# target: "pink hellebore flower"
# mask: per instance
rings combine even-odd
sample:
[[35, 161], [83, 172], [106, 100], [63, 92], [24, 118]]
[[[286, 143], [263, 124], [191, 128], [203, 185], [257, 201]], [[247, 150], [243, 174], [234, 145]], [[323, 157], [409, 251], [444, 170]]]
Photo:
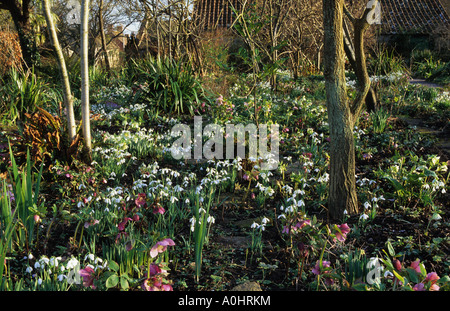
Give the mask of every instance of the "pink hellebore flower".
[[89, 228], [91, 226], [95, 225], [99, 223], [99, 220], [92, 220], [94, 221], [86, 222], [85, 222], [84, 226], [85, 228]]
[[143, 281], [142, 288], [143, 289], [147, 291], [173, 291], [173, 289], [171, 285], [167, 284], [162, 284], [161, 279], [156, 277], [152, 277]]
[[154, 258], [160, 253], [164, 252], [167, 248], [167, 246], [174, 246], [175, 244], [173, 240], [169, 238], [167, 238], [163, 240], [158, 242], [151, 248], [150, 252], [150, 256], [153, 258]]
[[412, 262], [410, 268], [411, 268], [416, 271], [416, 272], [420, 274], [421, 273], [420, 264], [420, 259], [415, 260], [417, 261]]
[[436, 284], [435, 284], [440, 278], [437, 274], [436, 272], [430, 272], [432, 273], [428, 273], [424, 282], [431, 282], [430, 291], [439, 291], [440, 287]]
[[336, 226], [339, 228], [340, 232], [339, 231], [336, 233], [336, 237], [339, 241], [344, 242], [348, 233], [350, 232], [350, 228], [346, 223], [344, 224]]
[[[306, 220], [302, 220], [296, 223], [295, 225], [291, 226], [291, 229], [293, 233], [294, 233], [299, 230], [300, 230], [306, 226], [308, 225], [309, 226], [311, 225], [311, 221], [308, 219]], [[289, 226], [284, 226], [282, 233], [286, 233], [288, 234], [290, 233], [289, 228]]]
[[94, 289], [96, 288], [94, 284], [93, 286], [94, 276], [94, 271], [92, 267], [87, 266], [83, 269], [79, 270], [79, 274], [82, 278], [83, 276], [83, 285], [86, 287], [90, 287]]
[[118, 229], [121, 231], [123, 231], [124, 230], [126, 225], [129, 220], [133, 220], [131, 218], [125, 217], [122, 222], [121, 221], [118, 225]]
[[154, 204], [153, 214], [163, 214], [165, 213], [165, 209], [159, 204]]
[[429, 289], [431, 291], [439, 291], [440, 287], [436, 284], [432, 284]]
[[311, 226], [311, 220], [307, 219], [308, 220], [303, 220], [299, 222], [295, 225], [294, 224], [294, 228], [299, 230], [300, 229], [301, 229], [306, 226]]
[[417, 284], [413, 287], [414, 292], [415, 291], [425, 291], [425, 287], [423, 283], [419, 283]]
[[[313, 273], [317, 275], [326, 274], [330, 272], [325, 270], [325, 269], [331, 266], [329, 261], [322, 261], [322, 267], [324, 270], [325, 271], [321, 271], [319, 261], [317, 261], [315, 266], [312, 270]], [[334, 282], [334, 280], [330, 278], [325, 278], [325, 283], [328, 285], [332, 285]]]
[[437, 280], [441, 279], [440, 278], [437, 274], [436, 272], [430, 272], [432, 273], [428, 273], [426, 277], [425, 282], [429, 282], [428, 281], [433, 283], [434, 284]]
[[222, 106], [223, 101], [223, 97], [221, 94], [216, 100], [216, 104], [220, 106], [221, 104]]
[[144, 193], [140, 193], [139, 195], [138, 193], [138, 198], [135, 199], [135, 203], [137, 207], [142, 208], [140, 207], [145, 207], [146, 205], [146, 194]]
[[[321, 271], [320, 269], [320, 265], [319, 261], [317, 261], [315, 266], [312, 270], [313, 273], [317, 275], [323, 274], [322, 273], [322, 272], [327, 273], [327, 271]], [[326, 268], [330, 267], [330, 262], [328, 261], [322, 261], [322, 268]]]
[[140, 217], [139, 218], [139, 214], [135, 214], [132, 219], [132, 220], [136, 222], [139, 221]]

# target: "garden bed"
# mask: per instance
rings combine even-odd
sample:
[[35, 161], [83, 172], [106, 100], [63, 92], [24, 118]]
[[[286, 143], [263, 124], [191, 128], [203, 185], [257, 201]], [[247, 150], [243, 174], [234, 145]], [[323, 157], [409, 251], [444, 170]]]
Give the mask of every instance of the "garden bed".
[[[434, 137], [422, 134], [398, 118], [401, 113], [412, 111], [420, 115], [414, 101], [419, 93], [396, 81], [384, 86], [381, 99], [385, 112], [363, 113], [354, 132], [356, 144], [358, 194], [360, 214], [345, 216], [341, 223], [329, 223], [327, 218], [328, 152], [328, 130], [323, 81], [311, 78], [308, 82], [288, 80], [282, 92], [275, 93], [261, 86], [256, 99], [245, 95], [245, 83], [236, 87], [227, 96], [196, 104], [196, 115], [202, 115], [204, 124], [213, 123], [221, 125], [255, 121], [280, 124], [280, 164], [274, 171], [263, 171], [257, 159], [205, 160], [175, 160], [168, 149], [174, 140], [169, 131], [178, 123], [192, 124], [192, 117], [158, 114], [150, 104], [126, 106], [133, 89], [121, 88], [122, 95], [110, 99], [107, 90], [95, 97], [93, 127], [93, 162], [87, 164], [77, 160], [67, 163], [50, 153], [46, 160], [35, 210], [30, 210], [29, 215], [35, 222], [27, 225], [19, 218], [6, 259], [5, 284], [6, 289], [41, 290], [114, 290], [171, 289], [180, 291], [227, 290], [249, 281], [256, 282], [264, 290], [411, 290], [422, 281], [428, 289], [436, 284], [425, 279], [429, 273], [434, 272], [442, 278], [438, 286], [448, 290], [449, 259], [448, 154], [440, 149]], [[1, 152], [4, 161], [0, 167], [9, 198], [19, 193], [13, 189], [17, 186], [7, 173], [12, 171], [7, 139], [19, 129], [2, 126]], [[10, 141], [20, 169], [26, 168], [26, 148], [30, 143], [17, 134], [17, 140]], [[368, 282], [366, 265], [375, 256], [383, 267], [376, 284]], [[446, 120], [439, 110], [430, 110], [426, 117]], [[101, 110], [102, 104], [112, 100], [117, 103], [116, 108]], [[83, 276], [77, 279], [70, 273], [77, 265]], [[423, 103], [421, 109], [432, 107], [433, 103]], [[396, 269], [395, 260], [401, 261], [402, 269]], [[439, 99], [439, 105], [449, 104], [447, 99]], [[37, 164], [32, 171], [38, 173]], [[119, 113], [118, 108], [128, 108]]]

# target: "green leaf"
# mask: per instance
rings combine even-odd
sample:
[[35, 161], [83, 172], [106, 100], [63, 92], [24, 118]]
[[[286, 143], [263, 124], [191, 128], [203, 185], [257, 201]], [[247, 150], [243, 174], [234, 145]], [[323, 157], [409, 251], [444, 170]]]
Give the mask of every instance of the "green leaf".
[[109, 288], [115, 287], [119, 282], [119, 278], [118, 275], [114, 274], [110, 276], [106, 281], [106, 287]]
[[116, 262], [112, 261], [111, 260], [108, 264], [108, 267], [114, 271], [116, 272], [119, 271], [119, 266]]
[[445, 284], [450, 282], [450, 276], [447, 275], [442, 277], [437, 281], [437, 284]]
[[414, 269], [409, 268], [405, 269], [407, 270], [409, 277], [413, 283], [418, 283], [419, 281], [419, 279], [417, 273]]
[[126, 275], [120, 277], [120, 284], [122, 289], [127, 289], [129, 288], [129, 284], [127, 278], [129, 278], [124, 276]]
[[390, 256], [394, 257], [395, 255], [395, 251], [391, 243], [389, 241], [385, 244], [387, 244], [388, 251]]
[[392, 270], [393, 273], [398, 280], [404, 284], [405, 282], [404, 278], [400, 275], [394, 270]]
[[422, 262], [421, 264], [420, 262], [419, 268], [420, 266], [421, 274], [424, 278], [427, 274], [425, 267]]

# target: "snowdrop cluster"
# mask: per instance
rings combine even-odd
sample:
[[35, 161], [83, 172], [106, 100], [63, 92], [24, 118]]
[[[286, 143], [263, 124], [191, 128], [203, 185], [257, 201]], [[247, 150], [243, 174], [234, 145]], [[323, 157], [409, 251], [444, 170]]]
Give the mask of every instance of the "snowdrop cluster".
[[257, 222], [253, 222], [251, 226], [252, 229], [259, 229], [264, 232], [266, 225], [270, 223], [270, 219], [266, 217], [264, 217], [261, 219], [261, 223], [259, 225]]
[[393, 72], [387, 75], [377, 76], [375, 75], [370, 77], [370, 81], [373, 82], [383, 81], [392, 82], [397, 82], [402, 79], [405, 75], [403, 72], [399, 71], [397, 72]]
[[[56, 274], [56, 278], [59, 282], [68, 281], [69, 283], [74, 282], [76, 283], [79, 278], [78, 272], [81, 264], [80, 260], [72, 256], [72, 257], [64, 259], [59, 256], [48, 257], [44, 255], [36, 260], [32, 254], [30, 254], [22, 259], [29, 261], [25, 271], [26, 273], [31, 275], [37, 281], [37, 285], [41, 285], [44, 280]], [[100, 269], [107, 269], [107, 262], [93, 254], [87, 254], [84, 259], [85, 264], [95, 270]]]
[[297, 213], [299, 208], [305, 207], [305, 203], [303, 199], [299, 198], [297, 198], [297, 194], [298, 195], [304, 196], [306, 191], [298, 189], [294, 191], [290, 197], [286, 199], [287, 206], [280, 206], [280, 210], [283, 212], [277, 217], [279, 218], [286, 218], [286, 214], [295, 214]]

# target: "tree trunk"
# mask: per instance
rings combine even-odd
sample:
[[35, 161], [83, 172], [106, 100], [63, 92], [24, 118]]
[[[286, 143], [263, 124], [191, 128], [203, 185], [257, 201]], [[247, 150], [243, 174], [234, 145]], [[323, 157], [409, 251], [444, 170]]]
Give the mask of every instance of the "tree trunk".
[[56, 54], [61, 76], [63, 88], [64, 101], [66, 110], [69, 144], [73, 142], [76, 136], [76, 126], [73, 107], [73, 99], [70, 87], [69, 79], [63, 54], [60, 46], [55, 27], [51, 13], [50, 7], [49, 0], [42, 0], [42, 5], [48, 28], [50, 34], [50, 38], [51, 42]]
[[0, 9], [4, 9], [9, 11], [17, 31], [22, 52], [22, 56], [26, 67], [30, 68], [38, 63], [39, 55], [31, 28], [30, 19], [31, 0], [25, 0], [21, 1], [15, 0], [0, 0]]
[[81, 5], [81, 25], [80, 29], [81, 41], [81, 49], [80, 53], [81, 57], [81, 95], [82, 117], [82, 130], [84, 139], [84, 143], [85, 151], [84, 149], [85, 160], [90, 163], [92, 156], [91, 157], [92, 149], [91, 142], [90, 119], [89, 92], [89, 77], [88, 54], [88, 28], [89, 6], [89, 0], [82, 0]]
[[353, 130], [354, 122], [348, 103], [347, 96], [345, 74], [345, 60], [344, 55], [342, 26], [343, 18], [343, 0], [323, 0], [324, 20], [324, 71], [327, 99], [328, 121], [330, 129], [330, 184], [328, 204], [329, 217], [334, 220], [342, 218], [345, 210], [350, 214], [354, 214], [358, 212], [355, 177], [355, 160]]
[[101, 39], [102, 48], [104, 55], [105, 64], [107, 72], [108, 77], [112, 76], [111, 75], [111, 67], [108, 55], [104, 28], [103, 15], [103, 0], [100, 0], [99, 7], [99, 23]]
[[353, 102], [348, 101], [346, 89], [343, 26], [344, 0], [323, 0], [324, 28], [324, 72], [327, 101], [328, 120], [330, 131], [330, 184], [328, 202], [328, 211], [330, 220], [337, 221], [342, 220], [345, 211], [350, 215], [358, 213], [358, 205], [356, 189], [355, 168], [355, 157], [353, 129], [370, 88], [370, 81], [366, 69], [363, 40], [364, 34], [368, 27], [367, 17], [373, 8], [365, 10], [363, 15], [359, 20], [349, 16], [354, 26], [355, 71], [357, 71], [358, 84], [358, 92]]
[[[354, 29], [355, 32], [357, 31], [359, 32], [359, 38], [354, 37], [354, 43], [351, 39], [350, 31], [349, 31], [347, 23], [345, 20], [343, 21], [344, 31], [344, 49], [349, 62], [359, 81], [365, 79], [363, 71], [367, 72], [366, 66], [366, 62], [361, 63], [361, 59], [357, 61], [355, 51], [355, 45], [358, 39], [361, 42], [357, 44], [363, 43], [363, 38], [361, 38], [361, 34], [363, 35], [366, 29], [367, 29], [361, 21], [355, 26], [356, 21], [353, 17], [349, 17], [353, 20], [354, 27], [358, 27], [358, 29]], [[376, 93], [374, 89], [371, 86], [367, 95], [365, 102], [367, 111], [370, 112], [374, 111], [378, 109], [378, 105]], [[357, 63], [361, 64], [365, 68], [364, 71], [359, 69]], [[363, 48], [359, 47], [364, 52]], [[349, 14], [348, 10], [346, 14]], [[355, 37], [357, 34], [355, 33]]]

